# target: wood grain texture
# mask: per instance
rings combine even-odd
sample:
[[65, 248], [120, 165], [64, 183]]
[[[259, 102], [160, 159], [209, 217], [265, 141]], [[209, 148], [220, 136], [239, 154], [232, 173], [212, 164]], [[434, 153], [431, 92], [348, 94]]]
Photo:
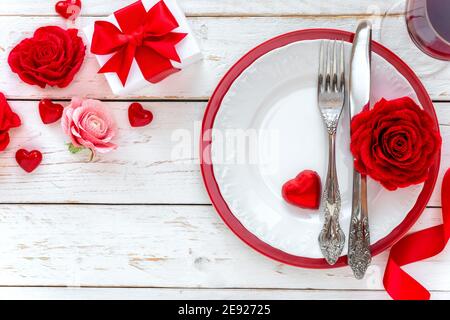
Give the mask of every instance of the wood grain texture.
[[[152, 204], [209, 204], [200, 173], [198, 145], [202, 117], [206, 104], [202, 102], [147, 102], [142, 105], [154, 113], [155, 118], [151, 125], [136, 130], [130, 127], [127, 116], [128, 102], [107, 102], [106, 105], [112, 110], [119, 127], [117, 143], [120, 147], [116, 151], [98, 157], [90, 164], [88, 152], [84, 152], [74, 155], [68, 152], [66, 143], [68, 138], [63, 134], [59, 123], [48, 126], [43, 125], [38, 114], [37, 102], [10, 101], [11, 106], [22, 118], [24, 125], [11, 132], [11, 143], [7, 150], [0, 154], [0, 175], [3, 187], [0, 196], [0, 203], [92, 203], [131, 204], [135, 203]], [[436, 107], [440, 121], [444, 141], [440, 179], [450, 164], [450, 103], [437, 103]], [[27, 174], [18, 167], [14, 157], [15, 151], [20, 148], [39, 149], [45, 156], [40, 167], [33, 174]], [[429, 205], [440, 206], [440, 181]]]
[[[274, 36], [297, 29], [325, 27], [353, 31], [359, 19], [372, 18], [375, 27], [374, 38], [386, 44], [417, 72], [433, 99], [437, 101], [450, 101], [450, 64], [428, 59], [416, 49], [405, 32], [402, 8], [404, 1], [355, 0], [178, 0], [186, 14], [204, 53], [205, 60], [160, 83], [130, 96], [113, 96], [102, 75], [97, 75], [98, 64], [89, 53], [82, 69], [71, 86], [65, 89], [41, 89], [23, 84], [10, 70], [6, 62], [8, 54], [15, 44], [42, 25], [72, 26], [56, 16], [53, 7], [55, 1], [18, 0], [0, 0], [0, 88], [10, 99], [35, 101], [11, 101], [12, 108], [24, 119], [24, 126], [13, 131], [10, 149], [0, 154], [0, 299], [388, 299], [381, 282], [388, 252], [376, 257], [363, 282], [355, 280], [349, 268], [322, 270], [308, 270], [283, 265], [262, 256], [245, 245], [225, 226], [209, 203], [197, 164], [199, 126], [206, 103], [219, 80], [232, 64], [254, 46]], [[58, 124], [45, 126], [40, 123], [36, 100], [46, 97], [68, 99], [75, 95], [107, 100], [119, 124], [119, 150], [87, 164], [87, 154], [70, 155]], [[431, 290], [433, 299], [450, 299], [450, 254], [448, 248], [443, 254], [405, 268]], [[440, 102], [436, 107], [444, 141], [441, 174], [429, 205], [440, 207], [440, 186], [444, 170], [450, 166], [450, 103]], [[135, 0], [83, 0], [83, 15], [75, 26], [80, 28]], [[42, 149], [45, 160], [35, 173], [27, 175], [18, 168], [13, 158], [15, 150], [20, 147]], [[133, 100], [139, 100], [156, 115], [150, 127], [130, 129], [126, 116], [127, 106]], [[442, 222], [440, 208], [428, 208], [412, 230], [419, 230]], [[192, 137], [194, 146], [190, 153], [172, 154], [182, 134]]]
[[[163, 288], [71, 288], [37, 287], [4, 287], [0, 289], [0, 300], [6, 299], [19, 300], [23, 299], [32, 300], [156, 300], [181, 300], [185, 299], [216, 300], [327, 300], [386, 300], [390, 299], [387, 293], [383, 291], [367, 290], [302, 290], [292, 289], [288, 290], [282, 289], [191, 289], [175, 288], [171, 289]], [[450, 292], [446, 291], [436, 291], [431, 293], [434, 300], [446, 300], [450, 299]]]
[[[381, 280], [388, 253], [376, 257], [364, 281], [355, 280], [350, 269], [310, 270], [287, 266], [268, 259], [246, 246], [231, 233], [210, 206], [123, 206], [89, 205], [0, 205], [0, 282], [4, 286], [69, 286], [218, 288], [338, 289], [382, 290]], [[450, 279], [446, 276], [450, 265], [450, 255], [447, 249], [445, 253], [423, 262], [409, 266], [408, 270], [431, 290], [450, 290]], [[417, 230], [441, 223], [441, 209], [427, 209], [413, 230]]]
[[[361, 14], [382, 14], [387, 11], [390, 11], [394, 4], [402, 0], [398, 0], [392, 3], [384, 0], [362, 0], [358, 1], [348, 0], [344, 1], [338, 0], [327, 1], [323, 0], [285, 0], [281, 1], [265, 0], [248, 0], [244, 1], [234, 0], [178, 0], [178, 2], [188, 16], [263, 16], [324, 15]], [[2, 4], [0, 7], [0, 15], [25, 15], [29, 16], [44, 15], [55, 15], [53, 7], [53, 1], [37, 2], [33, 0], [2, 0]], [[112, 0], [108, 1], [88, 0], [83, 0], [82, 15], [107, 15], [114, 11], [128, 4], [135, 2], [137, 0]]]
[[[107, 99], [184, 99], [208, 100], [219, 80], [231, 66], [245, 53], [260, 43], [277, 35], [290, 31], [307, 28], [335, 28], [353, 31], [358, 23], [358, 17], [340, 17], [331, 19], [323, 16], [318, 17], [292, 17], [220, 18], [197, 17], [188, 19], [204, 53], [204, 60], [195, 64], [155, 85], [150, 85], [146, 88], [133, 94], [118, 97], [112, 94], [103, 75], [97, 74], [98, 64], [92, 55], [88, 54], [81, 71], [70, 86], [64, 89], [54, 88], [42, 89], [24, 84], [11, 71], [7, 63], [0, 63], [0, 88], [12, 99], [39, 99], [46, 95], [54, 98], [67, 99], [75, 95]], [[387, 17], [387, 30], [392, 29], [383, 40], [389, 43], [395, 43], [396, 52], [417, 71], [433, 100], [448, 100], [450, 96], [448, 81], [450, 74], [450, 65], [427, 57], [417, 49], [407, 35], [400, 37], [396, 37], [400, 29], [405, 31], [403, 17]], [[31, 35], [37, 27], [52, 24], [64, 26], [64, 21], [55, 17], [15, 17], [5, 16], [0, 18], [0, 27], [3, 31], [0, 35], [0, 61], [6, 61], [10, 50], [22, 39]], [[79, 22], [80, 27], [93, 22], [95, 18], [81, 18]], [[436, 70], [432, 74], [424, 71], [424, 59], [428, 70]], [[379, 32], [375, 30], [375, 39], [379, 39]]]
[[[27, 202], [47, 203], [59, 202], [78, 203], [176, 203], [209, 203], [202, 181], [198, 161], [198, 148], [199, 130], [205, 103], [161, 102], [143, 103], [143, 106], [154, 113], [154, 120], [149, 126], [141, 128], [130, 128], [127, 112], [130, 102], [120, 102], [108, 103], [118, 124], [119, 130], [116, 142], [120, 147], [116, 151], [98, 157], [89, 163], [89, 155], [88, 151], [73, 155], [67, 150], [68, 138], [63, 134], [59, 123], [48, 126], [43, 125], [38, 114], [38, 102], [26, 102], [12, 101], [11, 106], [22, 118], [24, 125], [10, 133], [12, 137], [11, 144], [5, 152], [0, 153], [0, 175], [3, 186], [7, 185], [0, 196], [0, 203]], [[20, 148], [39, 149], [43, 154], [43, 162], [33, 174], [26, 174], [15, 162], [15, 151]], [[187, 153], [176, 152], [181, 142], [187, 142]]]

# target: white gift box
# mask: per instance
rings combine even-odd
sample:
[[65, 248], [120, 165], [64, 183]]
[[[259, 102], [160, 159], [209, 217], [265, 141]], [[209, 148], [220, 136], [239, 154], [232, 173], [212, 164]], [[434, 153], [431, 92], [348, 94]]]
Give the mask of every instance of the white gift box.
[[[175, 47], [182, 63], [171, 61], [173, 67], [183, 69], [192, 64], [202, 59], [202, 54], [195, 38], [183, 12], [175, 0], [140, 0], [147, 11], [160, 1], [164, 2], [178, 23], [179, 27], [173, 30], [173, 32], [186, 33], [186, 37], [179, 42]], [[104, 73], [106, 79], [115, 95], [125, 95], [139, 90], [152, 83], [145, 79], [135, 59], [134, 59], [126, 82], [124, 87], [116, 73]], [[83, 29], [88, 41], [89, 45], [91, 45], [94, 32], [94, 23]], [[106, 55], [95, 55], [100, 65], [103, 66], [114, 54]], [[106, 18], [97, 20], [107, 21], [115, 25], [120, 29], [120, 27], [113, 13]]]

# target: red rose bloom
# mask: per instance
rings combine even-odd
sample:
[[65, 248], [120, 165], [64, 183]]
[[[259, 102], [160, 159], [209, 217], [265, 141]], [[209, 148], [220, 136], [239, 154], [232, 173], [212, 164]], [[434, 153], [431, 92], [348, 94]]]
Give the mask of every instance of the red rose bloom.
[[406, 97], [389, 101], [383, 99], [376, 104], [373, 109], [363, 111], [352, 119], [351, 128], [352, 132], [351, 141], [351, 151], [355, 159], [355, 169], [362, 174], [367, 175], [380, 183], [389, 190], [394, 190], [423, 182], [427, 179], [430, 166], [432, 165], [441, 146], [441, 139], [438, 129], [435, 125], [433, 119], [410, 98]]
[[86, 48], [82, 40], [78, 35], [78, 29], [73, 29], [65, 30], [59, 27], [52, 26], [42, 27], [36, 30], [33, 37], [25, 39], [14, 48], [9, 55], [8, 62], [13, 72], [18, 74], [19, 77], [25, 82], [32, 85], [37, 85], [43, 88], [47, 85], [63, 88], [69, 85], [80, 68], [84, 59]]
[[18, 127], [21, 125], [21, 121], [18, 115], [12, 111], [4, 95], [0, 91], [0, 151], [3, 151], [8, 145], [10, 141], [9, 134], [9, 130], [12, 128]]

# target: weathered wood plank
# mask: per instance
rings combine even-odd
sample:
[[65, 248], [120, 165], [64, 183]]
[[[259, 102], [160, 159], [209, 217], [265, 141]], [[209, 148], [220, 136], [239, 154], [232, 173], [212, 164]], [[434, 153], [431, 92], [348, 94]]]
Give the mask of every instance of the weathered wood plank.
[[[76, 95], [108, 99], [208, 99], [219, 80], [235, 61], [245, 53], [258, 44], [274, 36], [290, 31], [306, 28], [335, 28], [353, 31], [357, 25], [358, 17], [350, 16], [331, 19], [322, 15], [321, 17], [299, 17], [270, 18], [266, 17], [248, 18], [190, 18], [190, 22], [204, 54], [205, 60], [198, 63], [156, 85], [150, 85], [145, 89], [130, 95], [117, 97], [112, 94], [103, 76], [97, 74], [98, 66], [94, 57], [89, 54], [80, 72], [70, 87], [61, 90], [57, 88], [43, 90], [35, 86], [30, 86], [21, 82], [16, 75], [11, 72], [6, 62], [0, 64], [0, 88], [12, 98], [23, 99], [38, 99], [44, 96], [66, 99]], [[397, 37], [398, 32], [403, 28], [403, 19], [398, 17], [388, 17], [392, 31], [388, 35], [388, 40], [395, 40], [398, 50], [395, 51], [416, 69], [433, 99], [438, 100], [450, 99], [450, 93], [448, 87], [448, 80], [450, 76], [450, 65], [430, 58], [425, 65], [429, 66], [429, 70], [439, 69], [439, 72], [429, 73], [423, 70], [423, 54], [418, 51], [407, 35]], [[62, 21], [55, 17], [7, 17], [0, 17], [0, 27], [3, 31], [0, 35], [0, 61], [6, 61], [10, 51], [16, 43], [33, 32], [38, 26], [51, 24], [64, 25]], [[79, 21], [81, 26], [94, 22], [92, 18], [84, 18]], [[375, 30], [375, 40], [380, 32]]]
[[[333, 0], [329, 1], [319, 0], [285, 0], [281, 1], [263, 0], [248, 0], [244, 1], [234, 0], [178, 0], [178, 2], [188, 16], [269, 16], [314, 15], [370, 14], [382, 14], [387, 11], [397, 13], [399, 10], [392, 10], [393, 4], [382, 0], [362, 0], [357, 2], [350, 0], [345, 1]], [[19, 1], [9, 0], [2, 0], [2, 4], [0, 8], [0, 15], [25, 15], [29, 16], [38, 15], [55, 15], [52, 1], [42, 2], [37, 2], [33, 0], [23, 0]], [[111, 0], [107, 2], [96, 0], [83, 0], [83, 7], [82, 14], [89, 16], [107, 15], [116, 10], [136, 0]]]
[[[11, 132], [11, 143], [7, 150], [0, 154], [0, 176], [1, 182], [0, 203], [91, 203], [198, 204], [210, 204], [209, 200], [204, 189], [199, 166], [198, 144], [202, 117], [205, 107], [204, 102], [156, 102], [144, 103], [144, 107], [153, 111], [155, 116], [154, 122], [148, 127], [137, 129], [130, 128], [127, 116], [128, 102], [107, 102], [120, 126], [117, 141], [119, 149], [109, 154], [100, 156], [89, 164], [87, 152], [74, 155], [67, 151], [67, 139], [61, 131], [59, 123], [49, 126], [43, 126], [38, 114], [37, 102], [10, 101], [11, 106], [22, 118], [24, 126]], [[430, 205], [440, 206], [440, 189], [441, 179], [445, 171], [450, 165], [450, 125], [450, 104], [438, 103], [436, 107], [440, 121], [444, 140], [441, 175]], [[43, 163], [33, 174], [27, 174], [18, 167], [14, 157], [15, 153], [18, 148], [39, 149], [44, 153]], [[181, 145], [186, 152], [179, 152]]]
[[[63, 288], [41, 287], [4, 287], [0, 289], [0, 300], [114, 300], [218, 300], [311, 300], [384, 300], [391, 299], [385, 291], [366, 290], [299, 290], [293, 289], [289, 290], [279, 289], [189, 289], [175, 288], [171, 289], [163, 288]], [[450, 297], [450, 292], [446, 291], [432, 292], [432, 300], [448, 300]]]
[[[5, 203], [17, 202], [21, 203], [26, 202], [49, 203], [55, 202], [112, 203], [209, 203], [202, 181], [198, 161], [198, 148], [199, 130], [205, 103], [161, 102], [143, 103], [144, 107], [154, 112], [154, 120], [151, 125], [143, 128], [132, 128], [129, 123], [127, 113], [129, 102], [106, 103], [112, 110], [119, 127], [117, 142], [119, 149], [106, 155], [100, 155], [89, 164], [89, 152], [83, 152], [73, 155], [67, 149], [68, 139], [63, 133], [59, 123], [48, 126], [43, 125], [38, 114], [38, 103], [12, 101], [11, 105], [22, 118], [24, 125], [11, 133], [11, 143], [7, 149], [0, 154], [0, 173], [1, 185], [0, 202]], [[43, 153], [43, 163], [33, 174], [26, 174], [15, 162], [15, 153], [19, 148], [38, 149]], [[174, 153], [181, 140], [186, 142], [187, 154]], [[177, 140], [186, 135], [187, 139]]]
[[[233, 236], [210, 206], [25, 205], [0, 205], [0, 298], [58, 299], [212, 299], [384, 299], [389, 297], [382, 291], [381, 278], [387, 254], [376, 258], [365, 281], [355, 281], [348, 269], [313, 271], [284, 266], [269, 260], [252, 251]], [[180, 128], [196, 137], [193, 123], [201, 119], [204, 103], [145, 103], [156, 115], [153, 126], [135, 131], [126, 126], [126, 103], [110, 103], [121, 126], [120, 142], [126, 147], [91, 164], [85, 164], [82, 155], [70, 156], [64, 148], [64, 141], [57, 125], [46, 127], [38, 123], [36, 102], [12, 102], [26, 121], [25, 127], [15, 131], [11, 149], [0, 155], [1, 202], [210, 203], [203, 189], [197, 164], [168, 160], [174, 143], [171, 138], [174, 130]], [[393, 3], [382, 0], [343, 1], [289, 0], [275, 2], [270, 0], [179, 0], [191, 23], [205, 53], [205, 61], [162, 84], [126, 97], [113, 97], [101, 75], [95, 75], [96, 63], [90, 56], [76, 82], [69, 88], [62, 90], [41, 90], [24, 85], [11, 73], [5, 61], [12, 46], [39, 26], [50, 24], [65, 25], [61, 19], [55, 17], [53, 2], [2, 0], [0, 7], [0, 74], [0, 89], [16, 99], [67, 98], [77, 95], [108, 99], [208, 99], [218, 80], [235, 60], [258, 43], [280, 33], [306, 27], [329, 27], [353, 30], [358, 18], [374, 15], [399, 14], [401, 5], [391, 11]], [[388, 17], [388, 37], [399, 39], [394, 49], [419, 73], [434, 100], [449, 100], [448, 80], [450, 75], [448, 65], [438, 72], [422, 73], [426, 65], [426, 71], [439, 69], [443, 64], [429, 59], [425, 64], [407, 37], [397, 35], [403, 29], [401, 16]], [[447, 249], [444, 254], [406, 268], [429, 288], [439, 290], [432, 293], [433, 299], [449, 299], [450, 282], [446, 278], [450, 257]], [[34, 175], [23, 175], [11, 157], [17, 146], [41, 148], [47, 161]], [[103, 16], [134, 0], [83, 0], [85, 16]], [[450, 165], [450, 104], [437, 104], [444, 140], [442, 172]], [[440, 209], [427, 209], [415, 230], [440, 223]], [[107, 288], [71, 288], [15, 287], [24, 285], [103, 286]], [[439, 206], [440, 179], [430, 205]], [[88, 23], [93, 18], [81, 18], [80, 25]], [[129, 286], [158, 288], [108, 288]], [[192, 154], [197, 157], [197, 147]]]
[[[45, 205], [0, 205], [0, 286], [75, 286], [221, 288], [340, 289], [382, 290], [381, 280], [387, 257], [386, 253], [375, 258], [364, 281], [355, 280], [349, 267], [330, 270], [308, 270], [283, 265], [262, 256], [245, 245], [231, 233], [210, 206], [127, 206]], [[450, 280], [447, 276], [450, 263], [450, 255], [448, 250], [443, 254], [428, 260], [408, 267], [409, 271], [429, 289], [450, 291]], [[441, 223], [440, 209], [427, 209], [414, 229], [420, 229]]]

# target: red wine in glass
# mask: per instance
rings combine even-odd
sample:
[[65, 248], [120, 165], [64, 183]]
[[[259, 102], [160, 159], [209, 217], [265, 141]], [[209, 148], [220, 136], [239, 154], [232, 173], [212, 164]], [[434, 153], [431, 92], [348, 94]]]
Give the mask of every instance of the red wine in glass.
[[442, 60], [450, 60], [450, 0], [409, 0], [407, 4], [406, 15], [406, 20], [409, 32], [412, 39], [421, 50], [432, 57]]

